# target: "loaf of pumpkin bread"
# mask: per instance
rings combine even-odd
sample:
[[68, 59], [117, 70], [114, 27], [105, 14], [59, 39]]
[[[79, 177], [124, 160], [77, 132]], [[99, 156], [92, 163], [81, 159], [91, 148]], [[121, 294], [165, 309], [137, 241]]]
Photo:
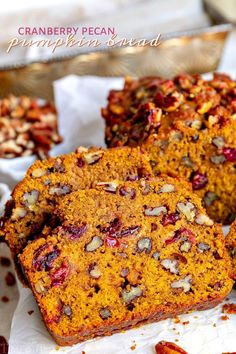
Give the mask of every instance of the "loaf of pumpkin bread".
[[214, 223], [206, 214], [198, 197], [192, 194], [191, 190], [186, 183], [169, 177], [152, 180], [142, 180], [131, 182], [106, 181], [106, 183], [98, 183], [96, 188], [76, 191], [61, 199], [55, 210], [58, 225], [43, 238], [37, 239], [25, 247], [19, 259], [38, 304], [48, 330], [59, 345], [69, 345], [98, 336], [107, 335], [146, 323], [160, 320], [193, 310], [203, 310], [215, 306], [225, 298], [232, 288], [230, 261], [224, 245], [224, 238], [220, 226]]
[[166, 173], [170, 175], [187, 178], [192, 184], [194, 190], [202, 199], [209, 216], [215, 220], [226, 224], [232, 222], [236, 214], [236, 195], [234, 191], [236, 184], [236, 82], [226, 75], [215, 73], [213, 78], [206, 80], [199, 75], [192, 75], [186, 74], [180, 75], [171, 80], [155, 77], [149, 77], [138, 79], [127, 78], [123, 89], [110, 91], [107, 107], [101, 110], [106, 122], [106, 142], [109, 147], [129, 145], [134, 146], [141, 145], [147, 149], [155, 175]]

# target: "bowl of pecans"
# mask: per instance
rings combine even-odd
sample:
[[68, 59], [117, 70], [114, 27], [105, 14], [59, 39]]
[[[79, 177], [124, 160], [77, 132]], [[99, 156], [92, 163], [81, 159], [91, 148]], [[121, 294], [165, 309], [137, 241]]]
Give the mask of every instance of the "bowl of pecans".
[[[8, 179], [8, 184], [13, 178], [12, 172], [16, 173], [19, 168], [26, 167], [32, 163], [35, 158], [43, 159], [48, 157], [50, 151], [55, 145], [60, 143], [62, 139], [58, 131], [57, 111], [53, 103], [42, 99], [25, 96], [21, 96], [17, 97], [12, 94], [0, 100], [0, 176], [7, 171]], [[5, 181], [3, 176], [0, 181]]]

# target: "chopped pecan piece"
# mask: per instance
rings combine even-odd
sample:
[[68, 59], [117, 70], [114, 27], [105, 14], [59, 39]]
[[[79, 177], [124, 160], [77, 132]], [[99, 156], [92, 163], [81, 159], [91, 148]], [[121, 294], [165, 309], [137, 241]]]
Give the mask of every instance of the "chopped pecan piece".
[[188, 221], [193, 221], [196, 214], [196, 210], [195, 205], [190, 202], [188, 202], [182, 203], [184, 202], [180, 202], [178, 203], [177, 204], [177, 209], [185, 216]]
[[175, 225], [175, 224], [179, 219], [180, 221], [180, 214], [178, 212], [174, 212], [176, 213], [165, 214], [163, 217], [161, 222], [163, 226], [166, 226], [170, 224]]
[[98, 236], [94, 236], [91, 240], [90, 242], [85, 245], [85, 250], [88, 252], [93, 252], [95, 251], [103, 245], [103, 240]]
[[158, 193], [170, 193], [175, 191], [176, 189], [174, 185], [170, 184], [164, 184], [158, 191]]
[[139, 239], [137, 243], [137, 252], [141, 253], [144, 252], [147, 254], [151, 252], [152, 246], [152, 240], [150, 238], [146, 237]]
[[144, 215], [149, 216], [161, 216], [159, 215], [163, 214], [167, 213], [168, 210], [167, 210], [166, 206], [160, 206], [156, 207], [145, 207], [144, 211]]
[[130, 290], [123, 290], [122, 293], [122, 298], [124, 302], [125, 303], [127, 304], [133, 301], [139, 297], [142, 296], [143, 292], [141, 288], [138, 286], [132, 286], [131, 285]]
[[99, 161], [102, 157], [104, 153], [103, 151], [95, 151], [97, 152], [84, 153], [83, 156], [84, 160], [90, 165], [94, 164]]
[[190, 291], [192, 284], [192, 279], [191, 275], [187, 275], [187, 276], [183, 278], [178, 280], [171, 283], [171, 287], [174, 289], [183, 289], [184, 292], [186, 292]]
[[161, 264], [165, 269], [170, 271], [170, 273], [177, 274], [179, 273], [178, 262], [176, 259], [163, 259], [161, 262]]
[[104, 308], [100, 309], [99, 314], [102, 319], [104, 319], [104, 320], [109, 318], [110, 316], [111, 318], [111, 310], [110, 312], [109, 308], [105, 307], [107, 308]]
[[117, 188], [118, 184], [114, 181], [112, 182], [100, 182], [96, 184], [99, 186], [103, 186], [103, 190], [111, 193], [116, 193]]
[[200, 213], [196, 216], [195, 221], [196, 223], [200, 225], [212, 226], [214, 224], [213, 220], [212, 220], [205, 214]]
[[72, 315], [72, 310], [70, 306], [71, 305], [65, 305], [63, 309], [63, 311], [66, 316], [71, 317]]

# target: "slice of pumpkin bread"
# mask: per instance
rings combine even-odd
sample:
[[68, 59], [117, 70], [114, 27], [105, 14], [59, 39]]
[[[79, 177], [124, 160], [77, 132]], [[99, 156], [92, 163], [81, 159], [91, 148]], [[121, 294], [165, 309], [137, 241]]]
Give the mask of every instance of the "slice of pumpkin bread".
[[93, 337], [107, 335], [146, 323], [160, 320], [193, 310], [202, 310], [215, 306], [225, 298], [232, 288], [231, 265], [224, 243], [224, 238], [220, 226], [214, 223], [206, 214], [198, 197], [191, 192], [186, 183], [169, 177], [160, 178], [156, 180], [129, 182], [107, 181], [98, 185], [97, 189], [83, 190], [72, 193], [61, 200], [55, 211], [58, 217], [58, 226], [44, 238], [40, 238], [26, 246], [19, 259], [41, 311], [46, 326], [57, 343], [61, 345], [73, 344]]
[[26, 174], [24, 179], [16, 186], [12, 194], [12, 199], [8, 204], [6, 208], [5, 216], [2, 220], [0, 232], [7, 242], [10, 247], [14, 258], [20, 253], [28, 242], [40, 235], [44, 225], [48, 224], [51, 213], [60, 199], [73, 191], [92, 187], [96, 182], [105, 181], [108, 179], [133, 180], [143, 177], [151, 177], [152, 171], [147, 156], [138, 148], [126, 148], [103, 149], [95, 148], [88, 149], [84, 148], [79, 148], [77, 152], [41, 161], [36, 161], [29, 169]]

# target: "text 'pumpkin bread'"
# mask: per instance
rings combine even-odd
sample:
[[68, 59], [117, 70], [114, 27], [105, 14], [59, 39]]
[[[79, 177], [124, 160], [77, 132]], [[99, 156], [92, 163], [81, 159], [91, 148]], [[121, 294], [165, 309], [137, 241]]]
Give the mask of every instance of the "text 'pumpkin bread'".
[[45, 324], [57, 343], [61, 345], [73, 344], [93, 337], [107, 335], [146, 323], [160, 320], [193, 310], [201, 310], [213, 307], [223, 300], [231, 290], [232, 286], [230, 261], [224, 245], [224, 238], [220, 226], [214, 223], [206, 214], [198, 197], [191, 192], [186, 183], [169, 177], [150, 181], [144, 180], [129, 182], [107, 181], [98, 185], [96, 189], [81, 190], [64, 197], [55, 210], [57, 217], [57, 227], [42, 238], [38, 239], [27, 245], [19, 259], [41, 311]]

